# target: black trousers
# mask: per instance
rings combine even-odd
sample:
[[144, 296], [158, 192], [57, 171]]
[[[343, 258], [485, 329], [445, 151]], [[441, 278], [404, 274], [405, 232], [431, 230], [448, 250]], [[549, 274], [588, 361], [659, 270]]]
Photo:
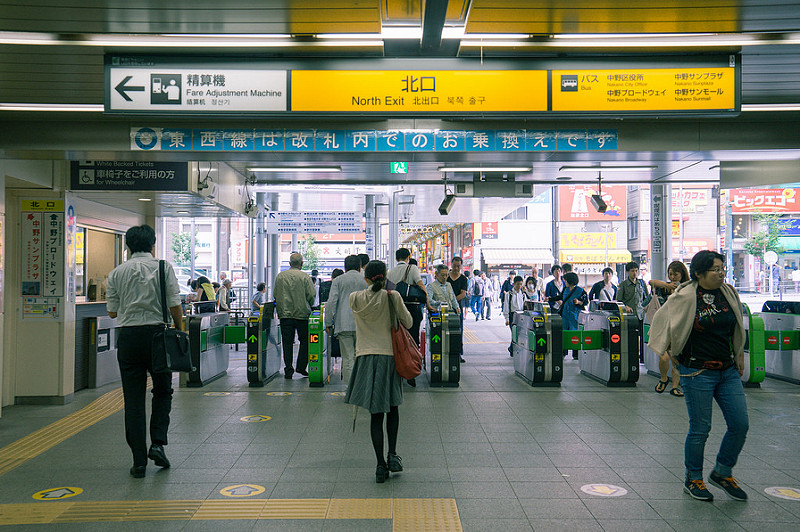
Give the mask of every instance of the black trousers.
[[406, 303], [406, 306], [412, 318], [412, 325], [408, 330], [418, 347], [420, 342], [420, 334], [419, 336], [421, 322], [423, 317], [422, 310], [422, 304], [414, 303]]
[[147, 373], [151, 375], [153, 383], [152, 394], [152, 405], [150, 421], [150, 438], [152, 444], [167, 445], [167, 435], [169, 424], [173, 390], [172, 385], [172, 373], [154, 373], [152, 366], [152, 339], [155, 332], [163, 329], [163, 325], [151, 325], [149, 326], [121, 327], [118, 331], [117, 338], [118, 358], [123, 390], [126, 440], [132, 451], [134, 466], [142, 466], [147, 464], [146, 415], [146, 397]]
[[[281, 337], [283, 348], [283, 352], [285, 367], [283, 372], [287, 375], [293, 375], [295, 368], [299, 371], [306, 371], [308, 364], [308, 319], [280, 318], [280, 325]], [[296, 333], [300, 345], [296, 364], [293, 368], [293, 346]]]

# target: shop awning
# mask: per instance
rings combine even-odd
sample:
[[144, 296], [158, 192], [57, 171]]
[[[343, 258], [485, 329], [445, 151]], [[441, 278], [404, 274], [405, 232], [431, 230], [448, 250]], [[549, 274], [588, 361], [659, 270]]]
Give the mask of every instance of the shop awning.
[[487, 248], [480, 248], [485, 262], [488, 266], [504, 264], [519, 264], [528, 265], [549, 264], [553, 263], [554, 259], [552, 252], [549, 248]]
[[[584, 264], [585, 263], [605, 263], [606, 259], [606, 250], [603, 249], [599, 250], [592, 249], [590, 250], [560, 250], [560, 258], [561, 262]], [[626, 263], [631, 261], [631, 253], [626, 249], [608, 249], [608, 263]]]

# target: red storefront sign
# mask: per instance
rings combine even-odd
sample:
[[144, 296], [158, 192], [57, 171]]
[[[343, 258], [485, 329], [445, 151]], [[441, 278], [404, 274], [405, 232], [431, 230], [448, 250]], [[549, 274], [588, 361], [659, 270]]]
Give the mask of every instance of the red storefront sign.
[[785, 189], [732, 189], [728, 194], [732, 214], [750, 214], [758, 211], [766, 213], [800, 213], [800, 189], [792, 188]]
[[481, 225], [482, 239], [498, 239], [498, 222], [483, 222]]
[[626, 185], [602, 185], [602, 197], [607, 206], [606, 212], [599, 214], [591, 202], [591, 196], [598, 193], [598, 187], [594, 185], [563, 185], [558, 188], [559, 200], [559, 212], [561, 221], [581, 221], [626, 220]]

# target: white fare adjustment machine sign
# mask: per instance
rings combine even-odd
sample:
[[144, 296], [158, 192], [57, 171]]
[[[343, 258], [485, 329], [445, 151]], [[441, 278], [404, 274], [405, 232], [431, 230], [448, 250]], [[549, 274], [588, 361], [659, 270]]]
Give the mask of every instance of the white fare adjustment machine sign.
[[139, 68], [108, 66], [106, 111], [137, 111], [209, 113], [253, 111], [287, 111], [287, 72], [283, 70], [254, 70], [209, 68], [199, 65], [193, 68], [154, 67]]

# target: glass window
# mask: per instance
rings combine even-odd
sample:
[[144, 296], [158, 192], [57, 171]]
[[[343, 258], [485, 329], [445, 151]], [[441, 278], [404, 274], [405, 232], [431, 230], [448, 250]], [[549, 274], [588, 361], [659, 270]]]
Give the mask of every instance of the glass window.
[[628, 239], [637, 239], [639, 235], [639, 230], [637, 217], [633, 216], [627, 219], [628, 223]]

